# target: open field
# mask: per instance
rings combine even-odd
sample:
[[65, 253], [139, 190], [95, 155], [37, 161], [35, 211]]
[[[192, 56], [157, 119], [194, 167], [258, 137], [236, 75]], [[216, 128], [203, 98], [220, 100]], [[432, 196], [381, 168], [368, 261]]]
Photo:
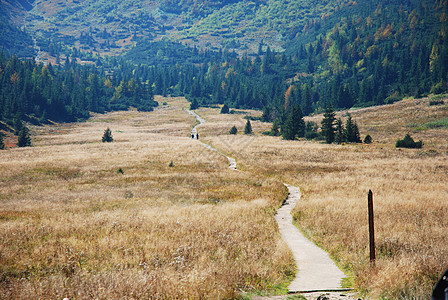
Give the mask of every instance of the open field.
[[[302, 197], [293, 214], [300, 229], [329, 252], [351, 276], [351, 285], [367, 297], [427, 299], [440, 274], [448, 267], [446, 233], [448, 226], [448, 127], [427, 125], [441, 122], [448, 117], [448, 105], [429, 106], [429, 100], [406, 100], [389, 106], [364, 109], [350, 112], [359, 125], [362, 136], [369, 133], [375, 141], [370, 145], [330, 145], [307, 141], [285, 141], [278, 137], [261, 136], [271, 125], [253, 121], [254, 135], [241, 135], [246, 121], [241, 114], [221, 115], [218, 109], [202, 108], [196, 112], [208, 122], [198, 129], [201, 139], [237, 159], [239, 172], [229, 171], [227, 159], [188, 137], [195, 118], [182, 110], [189, 104], [181, 98], [163, 99], [169, 103], [150, 113], [120, 112], [95, 116], [85, 123], [32, 128], [35, 147], [0, 151], [0, 294], [5, 298], [143, 298], [234, 298], [242, 291], [268, 290], [286, 282], [294, 269], [291, 253], [280, 239], [273, 216], [274, 211], [287, 196], [282, 181], [302, 188]], [[377, 266], [371, 269], [368, 255], [367, 191], [374, 191], [377, 251]], [[395, 149], [394, 142], [408, 132], [425, 142], [424, 148], [417, 150]], [[99, 142], [106, 126], [111, 128], [115, 141], [109, 144]], [[239, 135], [227, 134], [233, 125], [238, 127]]]
[[[286, 197], [286, 189], [281, 183], [229, 170], [226, 158], [206, 149], [201, 143], [188, 137], [195, 119], [182, 109], [187, 103], [181, 99], [165, 99], [169, 103], [150, 113], [120, 112], [95, 116], [86, 123], [39, 127], [32, 127], [34, 147], [0, 151], [0, 298], [31, 299], [39, 298], [56, 299], [67, 297], [74, 299], [109, 298], [233, 298], [242, 291], [270, 290], [286, 282], [295, 269], [290, 251], [281, 240], [273, 216], [274, 211]], [[111, 127], [114, 143], [100, 143], [105, 128]]]
[[[370, 297], [411, 298], [428, 299], [433, 286], [448, 265], [448, 244], [446, 238], [448, 223], [448, 128], [425, 129], [424, 124], [434, 120], [448, 118], [448, 108], [446, 104], [441, 106], [429, 106], [429, 99], [419, 100], [406, 100], [390, 106], [364, 109], [350, 112], [358, 123], [362, 136], [370, 133], [376, 143], [369, 145], [329, 145], [306, 141], [285, 141], [280, 138], [263, 136], [249, 137], [241, 135], [236, 137], [226, 136], [208, 138], [211, 144], [236, 158], [240, 168], [253, 173], [301, 187], [303, 196], [293, 213], [300, 229], [329, 252], [352, 277], [352, 286]], [[377, 252], [376, 268], [370, 268], [368, 245], [367, 193], [370, 188], [374, 193]], [[401, 150], [394, 147], [395, 141], [408, 132], [425, 142], [424, 148], [419, 150]]]

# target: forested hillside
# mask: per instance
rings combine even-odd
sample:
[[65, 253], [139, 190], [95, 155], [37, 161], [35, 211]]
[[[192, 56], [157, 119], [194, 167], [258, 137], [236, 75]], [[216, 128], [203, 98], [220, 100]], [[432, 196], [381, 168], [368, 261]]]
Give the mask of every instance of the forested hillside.
[[118, 76], [106, 76], [104, 72], [99, 71], [94, 68], [83, 67], [67, 59], [64, 66], [60, 68], [38, 64], [30, 60], [22, 61], [15, 57], [8, 57], [3, 54], [0, 58], [0, 120], [14, 127], [23, 120], [35, 123], [44, 123], [50, 121], [75, 121], [79, 119], [87, 119], [90, 112], [103, 112], [107, 110], [122, 110], [132, 106], [145, 111], [151, 110], [157, 104], [153, 99], [152, 87], [139, 81], [136, 77], [132, 76], [132, 70], [128, 73], [124, 71]]
[[[46, 112], [49, 117], [70, 120], [86, 116], [87, 110], [98, 111], [140, 105], [137, 100], [139, 95], [149, 93], [142, 103], [151, 98], [151, 88], [156, 94], [185, 96], [196, 105], [226, 104], [230, 107], [264, 109], [263, 121], [275, 121], [281, 126], [293, 105], [299, 105], [304, 114], [322, 111], [330, 103], [337, 109], [390, 103], [408, 96], [420, 97], [430, 93], [445, 93], [448, 89], [448, 47], [447, 28], [448, 6], [446, 1], [423, 0], [295, 1], [276, 0], [262, 1], [186, 1], [138, 2], [127, 0], [121, 3], [88, 0], [81, 3], [51, 1], [39, 3], [28, 17], [31, 21], [27, 23], [35, 29], [44, 26], [43, 34], [37, 37], [38, 44], [56, 66], [46, 67], [64, 79], [52, 81], [55, 86], [63, 82], [70, 72], [97, 74], [100, 85], [98, 103], [93, 105], [73, 105], [73, 97], [63, 96], [64, 100], [45, 100], [47, 104], [17, 106], [25, 114], [34, 114], [40, 117]], [[3, 67], [8, 73], [1, 91], [14, 91], [10, 74], [20, 74], [20, 84], [25, 84], [26, 73], [14, 69]], [[79, 92], [74, 93], [80, 97], [90, 97], [91, 85], [86, 74]], [[104, 54], [113, 48], [124, 50], [127, 46], [130, 50], [119, 59]], [[202, 35], [210, 43], [202, 47], [191, 46], [193, 41]], [[131, 79], [144, 90], [125, 88]], [[19, 99], [17, 94], [3, 92], [3, 99]], [[270, 36], [265, 40], [259, 36], [255, 39], [250, 38], [261, 31]], [[3, 112], [3, 119], [11, 119], [14, 111], [10, 113]], [[76, 61], [92, 67], [74, 66]], [[72, 35], [64, 35], [62, 30], [72, 30]], [[72, 108], [79, 106], [85, 108], [82, 112]], [[73, 93], [65, 84], [66, 93]], [[39, 71], [45, 67], [34, 65]], [[277, 38], [273, 39], [272, 32], [276, 32]], [[130, 32], [118, 28], [125, 26]], [[231, 47], [221, 48], [222, 43]], [[53, 111], [65, 111], [57, 115]]]
[[23, 17], [27, 9], [31, 9], [32, 7], [30, 3], [26, 0], [19, 1], [17, 0], [0, 0], [0, 51], [6, 51], [17, 55], [20, 57], [26, 57], [31, 58], [34, 54], [32, 37], [22, 30], [11, 21], [15, 20], [22, 25], [23, 22], [22, 16]]

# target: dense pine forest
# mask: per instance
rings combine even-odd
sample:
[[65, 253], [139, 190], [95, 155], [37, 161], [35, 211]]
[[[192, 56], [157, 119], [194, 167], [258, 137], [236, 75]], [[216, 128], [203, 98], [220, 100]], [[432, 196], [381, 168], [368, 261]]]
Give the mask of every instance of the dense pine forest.
[[107, 110], [123, 110], [132, 106], [145, 111], [152, 110], [157, 104], [153, 99], [152, 87], [139, 81], [138, 78], [133, 77], [131, 73], [127, 74], [123, 72], [118, 76], [106, 76], [104, 72], [93, 67], [83, 67], [68, 59], [63, 66], [57, 67], [37, 63], [32, 60], [19, 60], [16, 56], [10, 57], [3, 54], [0, 57], [0, 120], [11, 125], [21, 120], [37, 123], [44, 123], [48, 120], [70, 122], [89, 118], [89, 112], [97, 112], [101, 113]]
[[[136, 47], [119, 57], [101, 56], [56, 42], [39, 38], [40, 48], [55, 57], [56, 65], [44, 65], [28, 60], [22, 61], [4, 54], [0, 57], [0, 94], [1, 120], [12, 123], [15, 118], [28, 119], [32, 117], [40, 120], [71, 121], [88, 118], [89, 111], [98, 112], [136, 107], [141, 110], [149, 110], [156, 105], [152, 94], [185, 96], [196, 106], [224, 104], [232, 108], [250, 108], [264, 110], [263, 121], [277, 121], [278, 127], [285, 123], [292, 108], [298, 106], [304, 115], [323, 111], [330, 104], [336, 109], [377, 105], [394, 102], [408, 96], [421, 97], [430, 93], [447, 93], [448, 59], [448, 45], [447, 30], [448, 6], [446, 1], [405, 1], [381, 0], [367, 1], [361, 0], [347, 3], [330, 15], [310, 20], [302, 27], [291, 27], [285, 36], [284, 51], [273, 51], [269, 45], [260, 41], [257, 53], [238, 53], [224, 49], [218, 51], [190, 46], [166, 39], [159, 41], [135, 35]], [[80, 66], [76, 60], [90, 61], [90, 66]], [[93, 40], [90, 34], [80, 35], [85, 41]], [[184, 9], [188, 2], [182, 2], [180, 8]], [[104, 30], [103, 35], [107, 39], [108, 32]], [[212, 5], [223, 6], [220, 1]]]

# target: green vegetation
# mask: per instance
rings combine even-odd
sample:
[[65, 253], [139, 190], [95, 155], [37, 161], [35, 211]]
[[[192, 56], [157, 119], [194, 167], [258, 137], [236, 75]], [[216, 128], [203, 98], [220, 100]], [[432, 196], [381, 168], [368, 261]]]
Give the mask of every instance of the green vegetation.
[[102, 139], [102, 141], [103, 143], [108, 142], [113, 142], [113, 139], [111, 131], [108, 127], [104, 132]]
[[305, 123], [303, 119], [303, 115], [299, 105], [295, 105], [290, 111], [286, 120], [282, 127], [282, 133], [283, 139], [290, 140], [295, 140], [297, 136], [298, 137], [304, 137], [305, 133]]
[[448, 128], [448, 118], [444, 118], [444, 119], [439, 120], [426, 123], [423, 126], [426, 128], [432, 129], [437, 128]]
[[366, 136], [363, 142], [366, 144], [371, 144], [373, 141], [372, 137], [370, 135], [366, 135]]
[[21, 61], [16, 56], [10, 57], [0, 53], [0, 120], [5, 122], [14, 127], [18, 133], [22, 120], [34, 123], [45, 123], [48, 119], [54, 121], [73, 121], [90, 118], [89, 112], [96, 112], [101, 113], [107, 110], [124, 110], [132, 106], [144, 111], [151, 111], [157, 104], [154, 100], [151, 86], [140, 81], [138, 77], [132, 75], [133, 69], [126, 70], [123, 66], [117, 66], [122, 72], [111, 78], [107, 77], [103, 71], [90, 67], [79, 66], [74, 60], [67, 59], [63, 67], [48, 66], [31, 61]]
[[230, 131], [229, 133], [233, 135], [236, 135], [238, 131], [237, 127], [235, 126], [233, 126]]
[[23, 125], [18, 135], [18, 147], [29, 147], [32, 145], [31, 142], [31, 138], [29, 128], [24, 125]]
[[253, 133], [251, 124], [250, 120], [247, 120], [244, 131], [244, 134], [251, 134]]
[[410, 135], [411, 134], [406, 134], [404, 138], [401, 140], [397, 140], [396, 145], [397, 148], [422, 148], [423, 144], [423, 143], [421, 140], [417, 142], [416, 143]]
[[1, 131], [0, 134], [0, 150], [4, 150], [5, 149], [4, 136], [4, 135]]
[[[280, 127], [285, 124], [292, 106], [299, 105], [304, 115], [322, 111], [331, 103], [335, 109], [367, 106], [394, 102], [406, 96], [422, 97], [430, 92], [441, 93], [448, 91], [448, 38], [444, 33], [447, 29], [445, 18], [448, 12], [448, 4], [441, 2], [410, 0], [404, 3], [395, 0], [325, 1], [211, 1], [199, 4], [195, 1], [163, 1], [161, 16], [150, 15], [150, 8], [132, 0], [120, 1], [89, 0], [65, 8], [56, 14], [55, 23], [78, 28], [78, 36], [57, 35], [58, 30], [44, 32], [44, 38], [38, 38], [38, 45], [56, 59], [63, 68], [50, 67], [58, 83], [81, 75], [81, 86], [71, 98], [61, 86], [62, 97], [27, 106], [21, 113], [26, 116], [35, 114], [36, 118], [69, 121], [88, 117], [88, 111], [101, 112], [107, 110], [125, 109], [132, 105], [142, 110], [152, 110], [152, 93], [163, 95], [186, 96], [196, 106], [224, 104], [228, 107], [265, 109], [263, 121], [272, 122], [276, 119]], [[202, 28], [208, 28], [211, 37], [219, 36], [224, 42], [210, 45], [206, 48], [191, 47], [165, 39], [155, 41], [155, 37], [173, 34], [173, 41], [186, 39], [199, 42], [196, 38], [204, 33]], [[120, 58], [103, 58], [95, 54], [100, 49], [110, 49], [118, 41], [124, 41], [128, 37], [135, 47]], [[70, 70], [77, 58], [97, 66], [98, 72], [88, 66], [81, 72], [79, 67], [73, 67], [74, 75]], [[82, 99], [91, 97], [93, 88], [100, 95], [81, 106]], [[36, 18], [32, 21], [36, 28], [49, 20]], [[228, 49], [245, 48], [246, 54], [239, 55]], [[7, 108], [7, 121], [18, 110]], [[258, 30], [265, 32], [266, 41], [256, 37]], [[134, 31], [117, 32], [125, 24]], [[180, 19], [185, 26], [169, 26]], [[246, 45], [238, 45], [243, 37], [248, 39]], [[271, 32], [282, 33], [276, 39], [272, 38]], [[78, 88], [68, 84], [71, 93]], [[88, 80], [90, 74], [96, 74], [94, 80]], [[78, 41], [82, 47], [72, 47]], [[37, 72], [41, 71], [42, 66], [36, 65]], [[277, 52], [279, 45], [286, 50]], [[19, 85], [27, 81], [20, 78]]]
[[[6, 21], [0, 18], [0, 51], [4, 51], [15, 54], [20, 57], [25, 57], [30, 58], [34, 56], [33, 42], [31, 37], [25, 32], [21, 30], [15, 26], [10, 24]], [[2, 8], [0, 8], [0, 17], [2, 13]]]
[[[335, 130], [334, 125], [336, 121], [335, 114], [333, 108], [330, 104], [326, 109], [321, 125], [323, 136], [325, 137], [325, 141], [329, 144], [333, 143], [335, 139]], [[341, 130], [342, 132], [342, 128], [341, 126]]]
[[229, 106], [228, 108], [227, 104], [224, 104], [222, 108], [221, 109], [220, 113], [223, 114], [228, 114], [229, 112]]

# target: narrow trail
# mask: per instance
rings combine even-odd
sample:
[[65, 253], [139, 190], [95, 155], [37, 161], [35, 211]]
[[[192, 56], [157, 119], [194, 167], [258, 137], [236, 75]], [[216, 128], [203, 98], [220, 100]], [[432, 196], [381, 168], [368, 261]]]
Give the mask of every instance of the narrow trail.
[[293, 223], [291, 212], [301, 197], [300, 188], [285, 184], [289, 191], [289, 195], [287, 199], [275, 216], [281, 234], [284, 240], [292, 251], [298, 268], [298, 272], [296, 277], [290, 284], [288, 288], [291, 293], [299, 292], [304, 293], [319, 291], [347, 291], [347, 289], [342, 289], [341, 282], [345, 275], [335, 264], [330, 258], [328, 254], [306, 238], [303, 235]]
[[[296, 278], [292, 281], [288, 287], [290, 293], [305, 293], [314, 298], [313, 293], [318, 293], [327, 292], [327, 299], [353, 299], [339, 294], [342, 292], [348, 291], [351, 289], [342, 289], [341, 282], [345, 275], [335, 264], [331, 259], [328, 254], [306, 238], [293, 223], [291, 212], [301, 197], [300, 188], [285, 184], [289, 192], [288, 196], [281, 208], [279, 208], [275, 216], [282, 237], [292, 251], [298, 270]], [[202, 141], [203, 145], [209, 149], [227, 157], [229, 161], [229, 168], [238, 171], [237, 167], [236, 160], [224, 154]], [[192, 135], [197, 135], [197, 127], [202, 125], [207, 122], [193, 111], [187, 110], [187, 112], [196, 117], [200, 124], [196, 125], [192, 130]], [[271, 299], [278, 299], [276, 296]]]
[[[218, 153], [219, 154], [224, 156], [228, 159], [229, 163], [229, 168], [238, 172], [236, 160], [226, 155], [209, 145], [201, 141], [202, 144], [207, 148]], [[190, 110], [186, 110], [189, 114], [193, 115], [199, 122], [200, 123], [195, 126], [194, 126], [191, 132], [192, 136], [197, 136], [198, 133], [196, 128], [206, 123], [206, 121], [197, 114], [194, 112]]]

